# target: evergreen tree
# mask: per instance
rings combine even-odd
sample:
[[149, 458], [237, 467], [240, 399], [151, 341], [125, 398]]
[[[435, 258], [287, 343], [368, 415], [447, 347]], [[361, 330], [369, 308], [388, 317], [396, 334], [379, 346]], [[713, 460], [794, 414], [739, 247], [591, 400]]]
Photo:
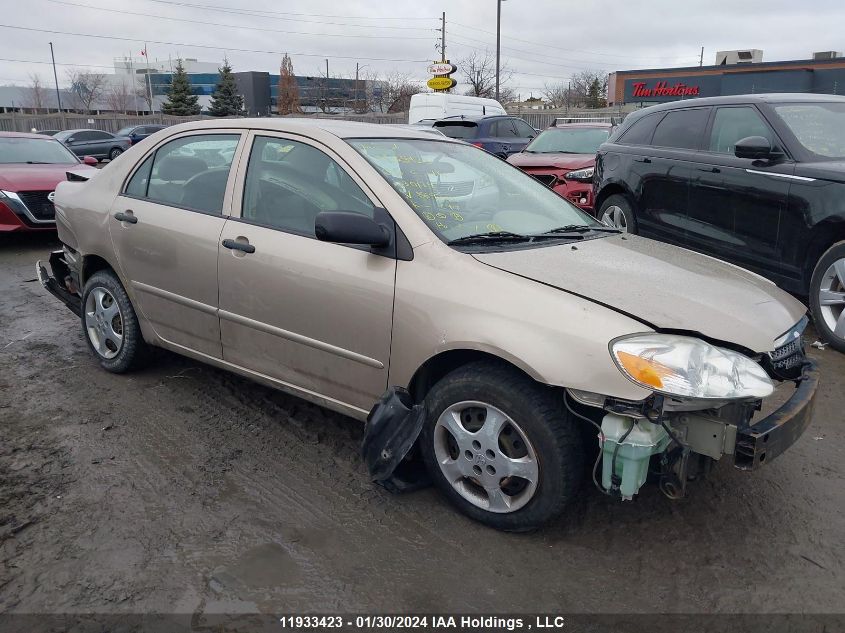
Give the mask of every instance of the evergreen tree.
[[235, 79], [230, 65], [227, 59], [224, 58], [224, 64], [219, 70], [219, 79], [212, 94], [209, 109], [209, 114], [219, 117], [242, 114], [244, 108], [243, 97], [238, 93]]
[[167, 100], [162, 106], [162, 112], [166, 114], [180, 116], [193, 116], [200, 113], [201, 108], [198, 102], [198, 97], [194, 94], [187, 74], [183, 66], [181, 59], [178, 59], [176, 70], [173, 75], [170, 88], [167, 96]]
[[299, 93], [290, 57], [286, 52], [281, 63], [277, 95], [277, 110], [278, 114], [283, 115], [301, 113]]
[[594, 78], [589, 85], [587, 92], [587, 108], [604, 108], [607, 104], [603, 87], [598, 78]]

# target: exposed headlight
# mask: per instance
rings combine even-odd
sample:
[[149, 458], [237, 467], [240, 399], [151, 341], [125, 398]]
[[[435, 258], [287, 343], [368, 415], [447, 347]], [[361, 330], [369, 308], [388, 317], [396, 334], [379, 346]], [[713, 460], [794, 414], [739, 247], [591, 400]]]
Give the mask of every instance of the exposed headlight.
[[572, 180], [590, 182], [592, 181], [594, 173], [594, 167], [588, 167], [590, 168], [581, 169], [568, 172], [564, 175], [564, 179]]
[[730, 350], [717, 347], [697, 338], [675, 335], [651, 333], [634, 335], [617, 339], [611, 343], [610, 348], [614, 360], [621, 371], [636, 384], [659, 393], [687, 398], [706, 399], [764, 398], [773, 392], [774, 386], [762, 367], [746, 356]]

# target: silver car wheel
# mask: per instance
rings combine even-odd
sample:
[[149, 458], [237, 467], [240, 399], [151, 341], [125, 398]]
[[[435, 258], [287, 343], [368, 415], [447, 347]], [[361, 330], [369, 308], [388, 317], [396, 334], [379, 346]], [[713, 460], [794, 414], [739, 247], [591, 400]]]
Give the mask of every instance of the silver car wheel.
[[103, 287], [96, 287], [89, 292], [85, 307], [85, 322], [87, 334], [92, 345], [98, 354], [105, 359], [111, 359], [117, 356], [123, 346], [123, 319], [117, 302], [112, 294]]
[[463, 401], [448, 407], [438, 418], [434, 431], [434, 452], [442, 474], [462, 497], [477, 507], [496, 513], [509, 513], [520, 509], [530, 501], [536, 492], [539, 479], [539, 462], [533, 446], [522, 428], [502, 411], [486, 403], [474, 401]]
[[819, 304], [821, 316], [825, 324], [836, 337], [845, 339], [845, 258], [836, 261], [829, 267], [822, 277], [819, 293]]
[[624, 232], [628, 231], [627, 221], [623, 210], [618, 205], [611, 205], [605, 209], [600, 219], [600, 222], [608, 227], [617, 228]]

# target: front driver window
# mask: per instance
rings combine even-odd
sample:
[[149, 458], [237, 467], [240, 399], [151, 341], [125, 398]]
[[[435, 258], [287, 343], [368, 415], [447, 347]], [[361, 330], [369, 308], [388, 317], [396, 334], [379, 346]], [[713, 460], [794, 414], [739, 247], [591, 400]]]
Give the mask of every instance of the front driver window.
[[[234, 154], [240, 138], [239, 134], [209, 134], [184, 137], [166, 143], [156, 150], [144, 197], [150, 200], [172, 206], [182, 207], [207, 213], [221, 214], [225, 191]], [[128, 184], [127, 193], [137, 195], [143, 184], [134, 182], [136, 177], [144, 180], [144, 165]]]
[[710, 139], [710, 151], [714, 152], [730, 154], [734, 153], [736, 143], [740, 140], [752, 136], [760, 136], [765, 138], [773, 145], [773, 136], [769, 128], [754, 108], [750, 107], [717, 108]]
[[317, 213], [324, 211], [348, 211], [374, 217], [373, 205], [361, 189], [339, 164], [323, 152], [307, 144], [280, 138], [257, 137], [250, 154], [244, 191], [242, 218], [266, 226], [313, 237]]

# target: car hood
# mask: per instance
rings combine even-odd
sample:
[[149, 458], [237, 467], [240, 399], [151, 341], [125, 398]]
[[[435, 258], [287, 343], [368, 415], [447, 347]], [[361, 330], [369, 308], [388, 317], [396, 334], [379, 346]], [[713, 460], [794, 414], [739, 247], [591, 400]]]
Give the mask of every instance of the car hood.
[[595, 162], [595, 154], [570, 154], [566, 153], [536, 154], [522, 152], [517, 154], [512, 155], [507, 159], [509, 163], [522, 168], [529, 167], [536, 167], [557, 168], [571, 170], [594, 166]]
[[577, 243], [493, 253], [473, 254], [480, 262], [586, 298], [631, 316], [661, 330], [692, 331], [711, 339], [732, 343], [756, 352], [772, 351], [775, 340], [802, 318], [807, 310], [801, 303], [769, 281], [753, 273], [710, 257], [667, 244], [631, 235], [614, 235]]
[[25, 164], [8, 164], [0, 165], [0, 189], [13, 192], [36, 190], [54, 190], [59, 182], [66, 180], [66, 171], [96, 170], [96, 168], [80, 163], [33, 165]]
[[827, 180], [841, 183], [845, 183], [845, 161], [822, 161], [807, 163], [797, 163], [794, 174], [798, 176]]

